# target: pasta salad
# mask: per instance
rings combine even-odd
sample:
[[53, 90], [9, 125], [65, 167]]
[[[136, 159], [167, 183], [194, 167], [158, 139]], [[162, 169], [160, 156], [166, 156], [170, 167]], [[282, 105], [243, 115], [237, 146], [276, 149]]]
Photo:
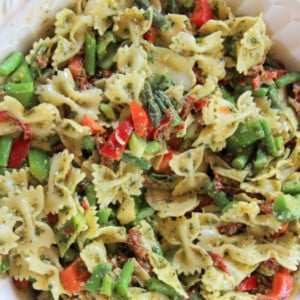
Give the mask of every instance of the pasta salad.
[[31, 289], [38, 300], [95, 299], [157, 299], [224, 300], [285, 299], [295, 293], [300, 254], [300, 137], [299, 128], [300, 96], [300, 72], [291, 72], [268, 54], [272, 44], [267, 34], [263, 15], [236, 17], [223, 0], [78, 0], [73, 9], [65, 8], [59, 12], [48, 36], [35, 42], [27, 55], [17, 52], [11, 53], [0, 65], [0, 273], [9, 275], [17, 288], [25, 292]]

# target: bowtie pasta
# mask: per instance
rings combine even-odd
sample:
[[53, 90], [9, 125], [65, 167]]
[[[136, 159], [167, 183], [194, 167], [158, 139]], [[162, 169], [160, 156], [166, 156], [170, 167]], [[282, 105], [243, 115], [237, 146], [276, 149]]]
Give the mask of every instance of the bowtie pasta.
[[218, 300], [284, 299], [296, 293], [295, 283], [300, 260], [300, 137], [299, 128], [300, 96], [300, 72], [290, 73], [268, 54], [272, 44], [267, 34], [262, 15], [254, 17], [236, 17], [222, 0], [120, 0], [78, 0], [74, 8], [60, 10], [48, 37], [36, 41], [27, 56], [15, 51], [0, 64], [0, 272], [8, 274], [19, 289], [25, 292], [30, 289], [37, 300], [96, 299], [163, 299]]

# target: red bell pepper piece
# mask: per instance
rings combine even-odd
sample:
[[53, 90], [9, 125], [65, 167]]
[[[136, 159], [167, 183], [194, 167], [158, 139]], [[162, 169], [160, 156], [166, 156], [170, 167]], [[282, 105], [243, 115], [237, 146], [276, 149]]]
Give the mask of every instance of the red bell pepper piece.
[[246, 278], [238, 285], [237, 290], [240, 291], [245, 292], [253, 290], [257, 288], [258, 283], [258, 279], [256, 275], [254, 274], [249, 277]]
[[21, 138], [13, 143], [10, 154], [8, 162], [8, 167], [11, 168], [19, 168], [23, 165], [22, 164], [26, 159], [27, 158], [30, 147], [31, 140]]
[[144, 35], [143, 37], [148, 41], [154, 43], [156, 39], [157, 35], [157, 30], [153, 25]]
[[200, 27], [208, 21], [214, 17], [212, 10], [207, 0], [199, 0], [195, 2], [195, 4], [194, 9], [190, 17], [190, 21], [198, 27]]
[[71, 60], [68, 65], [68, 67], [72, 75], [73, 79], [79, 83], [80, 90], [84, 90], [85, 89], [88, 82], [88, 78], [85, 71], [84, 66], [84, 59], [82, 55], [75, 55]]
[[83, 261], [79, 256], [75, 261], [65, 268], [60, 274], [60, 278], [62, 283], [64, 287], [69, 293], [73, 293], [82, 291], [86, 282], [87, 282], [91, 275], [88, 271]]
[[222, 257], [222, 256], [217, 253], [210, 251], [208, 251], [208, 253], [211, 257], [213, 261], [214, 266], [222, 271], [227, 274], [230, 275], [230, 273]]
[[83, 75], [84, 71], [84, 60], [83, 56], [79, 55], [75, 55], [71, 60], [68, 65], [68, 67], [72, 75], [74, 80], [76, 80], [81, 76]]
[[283, 222], [285, 223], [281, 223], [281, 225], [280, 229], [271, 235], [270, 237], [273, 239], [277, 238], [279, 236], [284, 233], [287, 229], [289, 224], [288, 222]]
[[174, 154], [178, 154], [180, 152], [171, 149], [170, 148], [166, 154], [165, 153], [159, 165], [158, 172], [168, 174], [168, 175], [172, 174], [172, 171], [169, 165], [169, 163], [172, 158]]
[[82, 122], [82, 125], [89, 127], [91, 129], [92, 135], [102, 134], [106, 131], [105, 130], [103, 127], [96, 123], [96, 121], [87, 114], [84, 114]]
[[151, 127], [151, 123], [150, 118], [146, 110], [141, 106], [137, 103], [132, 101], [129, 105], [130, 106], [130, 110], [133, 123], [134, 131], [138, 136], [142, 137], [146, 137], [149, 133]]
[[266, 296], [272, 297], [272, 299], [279, 300], [285, 299], [290, 296], [293, 288], [293, 276], [287, 271], [282, 270], [275, 273], [275, 274], [273, 278], [272, 285], [272, 289]]
[[130, 136], [133, 131], [133, 124], [131, 120], [131, 118], [120, 123], [118, 127], [111, 134], [108, 139], [100, 150], [100, 155], [101, 153], [104, 157], [113, 159], [118, 160], [120, 159], [124, 151], [129, 140]]
[[13, 283], [15, 287], [16, 287], [18, 291], [25, 293], [28, 292], [28, 291], [30, 287], [30, 282], [28, 280], [24, 279], [17, 279], [13, 278]]
[[218, 226], [217, 228], [219, 232], [219, 233], [224, 234], [228, 236], [231, 236], [235, 234], [241, 230], [244, 226], [244, 224], [242, 223], [228, 223], [230, 224], [222, 225]]

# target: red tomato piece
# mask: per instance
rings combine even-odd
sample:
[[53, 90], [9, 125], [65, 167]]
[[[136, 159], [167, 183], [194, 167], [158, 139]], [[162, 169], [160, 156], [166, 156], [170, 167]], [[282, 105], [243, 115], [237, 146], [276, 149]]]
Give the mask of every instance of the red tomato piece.
[[258, 279], [256, 275], [254, 274], [250, 276], [245, 278], [239, 285], [237, 289], [239, 291], [244, 291], [242, 292], [250, 291], [257, 288], [258, 283]]
[[27, 157], [29, 152], [31, 140], [26, 140], [22, 138], [13, 143], [10, 154], [8, 162], [8, 167], [11, 168], [20, 168]]
[[195, 4], [194, 9], [190, 17], [190, 21], [198, 27], [200, 27], [208, 21], [214, 17], [212, 10], [207, 0], [199, 0], [195, 2]]
[[142, 137], [146, 137], [149, 133], [151, 125], [150, 117], [145, 109], [137, 103], [132, 101], [129, 105], [130, 106], [130, 110], [133, 123], [134, 131], [138, 136]]
[[113, 159], [118, 160], [121, 158], [124, 151], [129, 140], [130, 136], [133, 131], [133, 125], [132, 121], [129, 119], [120, 123], [118, 127], [111, 134], [108, 139], [100, 150], [100, 155], [101, 153], [104, 157]]
[[79, 256], [75, 261], [68, 266], [60, 273], [60, 277], [63, 285], [66, 290], [70, 293], [73, 293], [82, 291], [86, 282], [87, 282], [91, 275], [88, 271], [83, 261]]

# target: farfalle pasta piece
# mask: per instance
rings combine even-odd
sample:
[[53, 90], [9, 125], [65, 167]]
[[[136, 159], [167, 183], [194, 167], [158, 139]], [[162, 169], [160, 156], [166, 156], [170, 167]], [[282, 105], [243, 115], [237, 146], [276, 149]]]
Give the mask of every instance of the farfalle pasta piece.
[[[35, 138], [41, 140], [55, 132], [55, 126], [58, 120], [60, 119], [59, 112], [54, 105], [44, 103], [40, 104], [25, 112], [24, 108], [20, 102], [13, 97], [5, 96], [3, 101], [1, 101], [0, 106], [0, 111], [5, 111], [13, 115], [17, 119], [22, 122], [27, 124], [32, 132], [35, 136]], [[20, 133], [21, 129], [19, 125], [15, 122], [6, 121], [4, 122], [0, 122], [0, 135], [13, 134]]]
[[[77, 213], [77, 203], [78, 201], [75, 192], [78, 183], [84, 179], [84, 174], [80, 172], [80, 170], [72, 166], [72, 162], [74, 155], [68, 153], [65, 149], [64, 151], [56, 154], [52, 157], [51, 162], [48, 182], [47, 191], [47, 195], [45, 205], [45, 211], [48, 213], [60, 213], [60, 217], [58, 223], [55, 225], [59, 227], [62, 225], [70, 218]], [[68, 177], [67, 174], [71, 174]]]
[[114, 74], [106, 80], [105, 85], [105, 89], [104, 96], [108, 98], [112, 104], [116, 105], [119, 104], [129, 104], [133, 100], [136, 102], [140, 103], [139, 95], [143, 89], [145, 80], [147, 76], [146, 71], [134, 71], [131, 73], [124, 74], [118, 73]]
[[153, 229], [147, 222], [143, 221], [136, 228], [141, 234], [141, 246], [146, 249], [149, 256], [149, 260], [155, 274], [157, 275], [158, 279], [162, 281], [175, 289], [182, 296], [186, 297], [186, 293], [183, 288], [178, 278], [175, 270], [171, 264], [162, 256], [154, 252], [157, 246], [157, 242], [155, 238]]
[[196, 193], [186, 193], [182, 195], [178, 196], [172, 196], [171, 191], [159, 189], [154, 189], [148, 188], [146, 195], [146, 200], [149, 205], [157, 211], [158, 216], [162, 218], [183, 216], [186, 212], [190, 211], [198, 205], [199, 201], [197, 197]]
[[93, 182], [97, 189], [96, 193], [98, 202], [101, 207], [107, 207], [111, 203], [122, 202], [127, 195], [132, 196], [136, 195], [140, 195], [143, 181], [141, 174], [142, 173], [141, 169], [126, 164], [121, 162], [119, 167], [119, 171], [115, 172], [109, 168], [103, 165], [93, 165]]
[[250, 68], [262, 63], [264, 59], [266, 54], [269, 50], [271, 46], [271, 42], [269, 38], [266, 34], [266, 28], [262, 15], [260, 15], [254, 25], [250, 28], [244, 33], [243, 37], [237, 47], [237, 68], [236, 66], [238, 72], [246, 74]]
[[174, 154], [169, 163], [170, 166], [177, 176], [184, 177], [178, 181], [176, 184], [172, 193], [173, 196], [179, 196], [188, 192], [195, 192], [193, 191], [201, 192], [203, 189], [205, 184], [208, 180], [208, 176], [204, 173], [199, 171], [200, 165], [202, 164], [204, 149], [203, 145], [198, 147], [175, 155]]
[[264, 226], [266, 230], [268, 226], [272, 231], [276, 231], [280, 228], [281, 224], [273, 215], [260, 214], [260, 209], [259, 205], [255, 202], [249, 202], [239, 201], [234, 203], [231, 208], [221, 214], [220, 220], [226, 222], [239, 222], [251, 227], [251, 226], [256, 225]]
[[159, 73], [168, 74], [175, 83], [183, 85], [185, 90], [189, 90], [191, 88], [196, 84], [196, 80], [195, 75], [192, 69], [194, 63], [192, 59], [188, 59], [181, 56], [174, 51], [170, 49], [161, 47], [153, 47], [152, 51], [153, 55], [153, 60], [148, 63], [153, 73], [155, 74]]
[[57, 133], [60, 137], [61, 141], [66, 148], [66, 149], [70, 149], [77, 159], [78, 158], [82, 156], [82, 142], [83, 138], [91, 133], [90, 128], [86, 126], [82, 126], [76, 122], [70, 119], [65, 118], [58, 122], [57, 127], [56, 126]]
[[223, 47], [223, 40], [221, 32], [215, 32], [209, 35], [202, 38], [198, 41], [196, 39], [190, 32], [185, 32], [181, 31], [176, 35], [172, 38], [172, 43], [168, 46], [175, 51], [185, 56], [191, 56], [197, 54], [207, 54], [212, 56], [216, 53], [221, 54]]
[[250, 93], [246, 92], [238, 98], [236, 107], [227, 101], [218, 93], [213, 94], [210, 98], [208, 105], [203, 108], [203, 121], [206, 126], [200, 132], [198, 138], [194, 141], [193, 146], [197, 146], [202, 144], [207, 145], [214, 151], [219, 151], [226, 146], [226, 139], [234, 133], [239, 123], [251, 117], [256, 119], [259, 114], [259, 110], [256, 106]]
[[127, 8], [122, 11], [116, 16], [114, 18], [114, 23], [113, 30], [115, 34], [119, 37], [123, 39], [129, 39], [133, 44], [138, 45], [139, 41], [143, 36], [143, 34], [147, 32], [150, 28], [152, 23], [152, 10], [147, 10], [148, 17], [145, 16], [145, 12], [143, 9], [139, 9], [134, 6], [133, 7]]
[[25, 168], [17, 170], [13, 170], [10, 172], [5, 172], [4, 175], [0, 175], [0, 197], [6, 197], [12, 194], [16, 193], [20, 193], [21, 190], [28, 187], [29, 180], [29, 176], [30, 177], [28, 168]]
[[[106, 31], [112, 24], [112, 17], [117, 15], [118, 13], [118, 9], [116, 1], [106, 0], [88, 0], [85, 6], [84, 13], [84, 14], [92, 16], [93, 20], [93, 27], [98, 31], [100, 35], [103, 35]], [[123, 1], [119, 1], [120, 4]]]
[[104, 243], [101, 239], [96, 239], [87, 245], [81, 250], [80, 255], [80, 256], [83, 260], [88, 270], [92, 273], [97, 265], [101, 262], [107, 262], [107, 252]]
[[0, 251], [1, 255], [7, 255], [12, 248], [17, 247], [17, 240], [20, 238], [14, 232], [14, 227], [17, 222], [20, 221], [20, 217], [16, 216], [16, 214], [7, 207], [1, 205], [0, 210], [0, 226], [1, 230], [0, 243]]
[[71, 9], [65, 9], [60, 12], [56, 15], [55, 29], [55, 33], [57, 37], [57, 44], [52, 57], [52, 66], [55, 68], [65, 63], [75, 55], [76, 55], [84, 44], [85, 32], [87, 28], [92, 26], [92, 16], [76, 15]]
[[48, 80], [47, 84], [41, 85], [38, 88], [37, 93], [41, 102], [50, 103], [57, 107], [60, 107], [65, 104], [70, 107], [71, 111], [76, 112], [75, 121], [81, 121], [85, 113], [89, 115], [92, 118], [96, 119], [99, 111], [99, 105], [102, 100], [102, 91], [98, 88], [94, 88], [88, 89], [81, 91], [76, 90], [74, 81], [70, 71], [68, 68], [67, 68], [62, 71], [58, 71], [57, 75]]
[[118, 71], [125, 74], [128, 73], [145, 71], [147, 73], [145, 74], [150, 74], [150, 70], [147, 61], [147, 53], [142, 46], [133, 44], [130, 46], [126, 45], [122, 47], [119, 47], [119, 48], [116, 55], [116, 60]]

